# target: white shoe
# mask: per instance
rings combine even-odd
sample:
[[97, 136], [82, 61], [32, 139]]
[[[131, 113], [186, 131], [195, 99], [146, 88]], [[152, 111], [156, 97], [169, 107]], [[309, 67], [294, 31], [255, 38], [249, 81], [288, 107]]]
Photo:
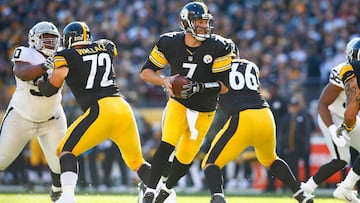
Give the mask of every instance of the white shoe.
[[60, 197], [55, 203], [76, 203], [76, 200], [74, 194], [66, 194], [62, 193]]
[[306, 183], [302, 182], [301, 181], [301, 185], [300, 188], [304, 191], [305, 195], [314, 197], [313, 192], [315, 191], [309, 187]]
[[348, 189], [344, 187], [340, 184], [338, 184], [338, 187], [334, 190], [333, 195], [335, 198], [344, 200], [349, 203], [360, 203], [360, 199], [357, 198], [357, 191], [349, 189]]

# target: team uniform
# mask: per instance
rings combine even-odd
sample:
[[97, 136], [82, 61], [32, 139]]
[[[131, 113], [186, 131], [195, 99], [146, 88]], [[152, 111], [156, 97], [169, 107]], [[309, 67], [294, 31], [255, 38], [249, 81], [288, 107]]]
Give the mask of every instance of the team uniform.
[[[295, 178], [287, 164], [276, 155], [276, 129], [273, 115], [267, 102], [260, 93], [259, 70], [256, 64], [244, 59], [234, 59], [232, 63], [232, 69], [228, 76], [229, 84], [229, 91], [225, 94], [219, 95], [219, 107], [223, 113], [223, 117], [228, 118], [225, 124], [215, 137], [209, 150], [202, 161], [202, 165], [211, 195], [211, 203], [226, 203], [223, 187], [223, 183], [221, 169], [227, 164], [235, 159], [247, 148], [251, 146], [254, 147], [257, 159], [264, 166], [269, 169], [278, 178], [292, 190], [295, 199], [302, 203], [312, 203], [312, 197], [307, 197], [301, 189], [300, 184]], [[215, 122], [211, 125], [218, 125]]]
[[[328, 148], [333, 159], [338, 159], [346, 161], [348, 163], [350, 163], [350, 146], [360, 152], [360, 137], [358, 136], [360, 133], [360, 120], [359, 116], [357, 116], [355, 128], [351, 131], [349, 133], [350, 140], [348, 142], [344, 147], [340, 147], [334, 144], [329, 131], [328, 127], [325, 125], [320, 116], [318, 116], [318, 124], [324, 135]], [[342, 91], [338, 96], [334, 102], [328, 107], [329, 111], [330, 111], [333, 122], [336, 126], [340, 126], [344, 119], [344, 113], [346, 105], [346, 98], [345, 91]], [[340, 74], [342, 67], [348, 67], [345, 69], [352, 67], [344, 63], [342, 63], [332, 68], [329, 79], [329, 83], [344, 89], [344, 84], [341, 79], [342, 77]]]
[[[25, 146], [33, 137], [37, 137], [45, 156], [51, 171], [60, 175], [60, 168], [59, 159], [56, 155], [56, 149], [59, 142], [65, 134], [66, 128], [66, 118], [61, 103], [61, 88], [57, 93], [50, 97], [46, 97], [41, 94], [36, 83], [37, 79], [33, 81], [23, 81], [15, 76], [16, 84], [16, 89], [10, 101], [2, 122], [0, 132], [0, 171], [8, 167], [19, 154]], [[40, 52], [35, 49], [21, 46], [15, 49], [14, 54], [12, 58], [12, 62], [26, 62], [35, 65], [43, 63], [46, 59]], [[47, 72], [40, 77], [46, 80], [53, 71], [48, 69]]]
[[85, 113], [73, 122], [66, 132], [66, 136], [62, 140], [59, 145], [57, 151], [59, 155], [62, 151], [72, 152], [76, 157], [107, 139], [112, 140], [119, 148], [126, 164], [134, 171], [145, 162], [143, 158], [136, 123], [130, 105], [122, 98], [114, 80], [113, 67], [113, 58], [115, 54], [113, 48], [110, 48], [101, 41], [97, 41], [87, 45], [85, 45], [80, 48], [65, 49], [55, 55], [54, 60], [55, 68], [68, 67], [69, 71], [65, 80], [67, 84], [72, 91], [78, 104]]
[[[165, 68], [168, 63], [171, 67], [171, 75], [179, 74], [187, 77], [199, 82], [222, 81], [226, 84], [226, 78], [231, 66], [230, 49], [226, 40], [220, 36], [216, 35], [204, 41], [201, 46], [194, 49], [186, 46], [184, 42], [184, 32], [172, 32], [161, 35], [156, 45], [153, 49], [143, 69], [150, 68], [157, 71]], [[200, 92], [187, 99], [183, 99], [175, 97], [170, 98], [164, 111], [163, 118], [162, 141], [166, 142], [176, 147], [176, 153], [175, 155], [180, 162], [186, 164], [190, 164], [198, 152], [207, 131], [213, 118], [217, 101], [218, 93], [202, 93]]]
[[[259, 70], [257, 66], [251, 62], [243, 59], [237, 62], [233, 62], [232, 70], [229, 74], [229, 92], [219, 96], [219, 106], [229, 118], [227, 122], [220, 132], [216, 136], [209, 151], [204, 158], [202, 165], [203, 167], [208, 163], [213, 163], [221, 168], [234, 159], [249, 146], [254, 146], [257, 157], [260, 163], [267, 167], [277, 158], [276, 151], [275, 127], [274, 120], [268, 104], [261, 95], [259, 91]], [[257, 121], [261, 117], [261, 122]]]

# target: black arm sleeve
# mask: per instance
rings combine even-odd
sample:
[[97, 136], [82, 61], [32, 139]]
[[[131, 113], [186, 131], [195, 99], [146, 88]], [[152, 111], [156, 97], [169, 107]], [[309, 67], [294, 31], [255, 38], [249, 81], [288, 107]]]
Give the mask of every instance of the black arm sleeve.
[[38, 86], [40, 91], [44, 96], [49, 97], [57, 93], [59, 89], [60, 88], [58, 88], [54, 86], [47, 80], [48, 81], [43, 81], [39, 82]]

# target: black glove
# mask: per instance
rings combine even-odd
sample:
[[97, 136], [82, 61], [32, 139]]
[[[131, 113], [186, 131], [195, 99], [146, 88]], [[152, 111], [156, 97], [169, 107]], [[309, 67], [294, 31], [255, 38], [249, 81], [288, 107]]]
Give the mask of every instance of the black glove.
[[41, 68], [46, 71], [46, 70], [51, 69], [55, 68], [54, 67], [54, 60], [53, 56], [49, 56], [46, 60], [45, 62], [40, 65]]
[[201, 83], [194, 81], [190, 81], [192, 82], [186, 85], [183, 85], [183, 90], [181, 92], [181, 96], [183, 99], [187, 99], [194, 95], [195, 94], [202, 91], [203, 87], [202, 83]]

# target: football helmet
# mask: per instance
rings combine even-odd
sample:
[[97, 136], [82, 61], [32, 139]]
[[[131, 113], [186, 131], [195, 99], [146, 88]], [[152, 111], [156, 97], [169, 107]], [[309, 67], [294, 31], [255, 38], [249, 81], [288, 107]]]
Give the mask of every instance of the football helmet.
[[[209, 12], [208, 8], [204, 3], [200, 2], [190, 2], [183, 7], [180, 13], [180, 20], [181, 18], [180, 25], [181, 29], [187, 32], [192, 34], [193, 37], [200, 41], [203, 41], [211, 36], [213, 29], [213, 17]], [[204, 27], [196, 26], [195, 23], [196, 20], [207, 20], [207, 27]], [[198, 29], [206, 29], [205, 33], [198, 33]]]
[[360, 37], [355, 37], [357, 38], [354, 38], [348, 42], [346, 48], [346, 52], [347, 58], [349, 62], [354, 61], [359, 61], [360, 59]]
[[[28, 34], [28, 41], [29, 47], [34, 48], [42, 53], [47, 56], [50, 56], [54, 54], [57, 50], [60, 45], [60, 34], [57, 28], [53, 23], [45, 21], [41, 21], [34, 25], [30, 30]], [[53, 35], [52, 37], [46, 36], [45, 35], [45, 34], [49, 34]]]
[[63, 45], [65, 49], [70, 48], [73, 46], [79, 45], [83, 45], [92, 43], [92, 39], [89, 27], [88, 26], [85, 22], [75, 21], [74, 21], [65, 26], [64, 30], [63, 31]]

